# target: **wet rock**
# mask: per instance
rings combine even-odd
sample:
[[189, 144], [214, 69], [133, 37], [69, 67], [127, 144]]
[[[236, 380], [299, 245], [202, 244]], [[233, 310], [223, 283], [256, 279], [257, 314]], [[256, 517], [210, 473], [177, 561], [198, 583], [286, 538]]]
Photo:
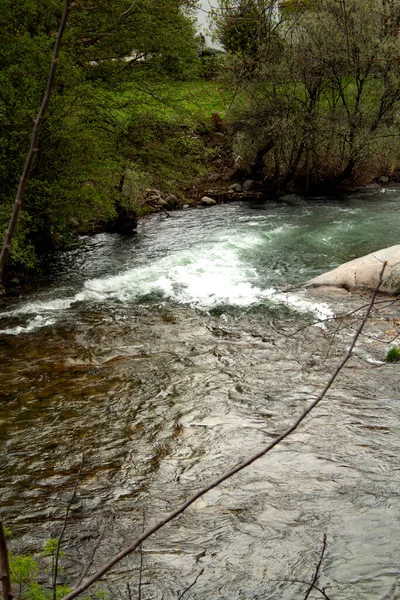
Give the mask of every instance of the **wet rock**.
[[184, 209], [186, 209], [190, 208], [190, 205], [189, 204], [185, 204], [181, 207]]
[[379, 179], [379, 181], [380, 183], [385, 184], [389, 183], [389, 177], [385, 176], [381, 176]]
[[383, 281], [379, 291], [396, 295], [400, 294], [400, 245], [395, 245], [378, 251], [345, 263], [335, 269], [310, 280], [306, 283], [306, 287], [314, 287], [329, 286], [343, 288], [349, 291], [353, 290], [376, 289], [384, 263], [387, 262], [383, 276]]
[[277, 201], [292, 206], [298, 206], [303, 204], [304, 203], [303, 199], [295, 194], [286, 194], [286, 195], [279, 197], [276, 198]]
[[228, 187], [228, 191], [229, 191], [233, 193], [238, 193], [242, 192], [242, 187], [240, 183], [234, 183]]
[[216, 200], [212, 199], [212, 198], [205, 196], [201, 198], [201, 203], [206, 206], [210, 206], [215, 205], [217, 204]]
[[135, 212], [131, 210], [124, 207], [118, 207], [117, 211], [117, 217], [113, 220], [107, 223], [106, 230], [111, 233], [117, 233], [126, 235], [132, 233], [137, 227], [137, 216]]
[[243, 192], [249, 192], [253, 190], [254, 190], [255, 185], [255, 181], [251, 179], [247, 179], [243, 184]]

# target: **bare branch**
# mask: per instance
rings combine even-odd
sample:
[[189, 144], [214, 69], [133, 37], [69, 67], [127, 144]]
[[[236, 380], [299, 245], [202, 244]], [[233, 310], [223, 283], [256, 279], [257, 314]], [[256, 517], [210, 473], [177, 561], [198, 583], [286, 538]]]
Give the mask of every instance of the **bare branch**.
[[[140, 561], [139, 574], [138, 595], [138, 600], [141, 600], [142, 585], [143, 567], [143, 544], [140, 544]], [[145, 511], [143, 511], [143, 518], [142, 533], [145, 529]]]
[[12, 600], [13, 598], [9, 566], [8, 557], [7, 545], [3, 525], [3, 524], [0, 520], [0, 578], [2, 585], [3, 596], [4, 600]]
[[323, 544], [321, 553], [319, 561], [316, 567], [312, 582], [311, 583], [308, 589], [304, 598], [304, 600], [307, 600], [319, 577], [319, 573], [323, 560], [326, 549], [327, 541], [327, 537], [325, 532], [323, 539]]
[[23, 171], [20, 180], [16, 196], [12, 213], [7, 230], [0, 255], [0, 283], [1, 281], [8, 256], [11, 250], [12, 240], [17, 225], [19, 214], [23, 204], [25, 190], [29, 177], [32, 165], [39, 149], [38, 143], [40, 127], [54, 88], [55, 76], [58, 64], [58, 59], [63, 35], [65, 31], [69, 13], [72, 7], [72, 0], [65, 0], [65, 5], [63, 14], [57, 35], [46, 90], [38, 113], [34, 121], [30, 147]]
[[181, 600], [186, 593], [194, 586], [199, 578], [203, 573], [204, 571], [204, 567], [198, 574], [192, 583], [182, 592], [178, 598], [178, 600]]
[[88, 573], [93, 563], [95, 556], [96, 553], [103, 539], [106, 528], [105, 524], [101, 531], [100, 535], [93, 549], [88, 562], [86, 566], [85, 566], [83, 570], [80, 578], [77, 585], [79, 586], [82, 582]]
[[[272, 581], [281, 581], [291, 583], [298, 583], [305, 584], [309, 585], [309, 582], [299, 579], [279, 579], [275, 580], [269, 580]], [[314, 589], [318, 591], [326, 600], [330, 600], [324, 589], [320, 588], [316, 585], [314, 583]]]
[[336, 368], [323, 389], [317, 397], [303, 412], [292, 425], [281, 434], [271, 443], [218, 478], [206, 486], [199, 490], [180, 506], [141, 534], [131, 544], [116, 555], [99, 569], [95, 574], [62, 599], [63, 600], [71, 600], [79, 595], [100, 579], [115, 565], [120, 562], [123, 558], [135, 551], [143, 542], [167, 524], [175, 519], [181, 514], [198, 499], [259, 459], [268, 453], [294, 432], [325, 396], [352, 355], [354, 348], [362, 330], [369, 316], [375, 301], [376, 296], [382, 282], [383, 276], [387, 263], [384, 263], [380, 275], [377, 287], [373, 293], [369, 304], [365, 314], [353, 338], [349, 348], [345, 356]]
[[129, 583], [128, 581], [127, 586], [128, 596], [128, 600], [132, 600], [132, 596]]
[[54, 567], [52, 587], [53, 595], [53, 600], [57, 600], [56, 596], [56, 592], [58, 569], [59, 556], [60, 552], [61, 545], [65, 531], [67, 526], [69, 514], [71, 507], [76, 495], [78, 485], [82, 471], [84, 463], [84, 454], [82, 454], [81, 462], [75, 484], [74, 489], [68, 504], [64, 520], [62, 529], [59, 537], [56, 549], [54, 561]]

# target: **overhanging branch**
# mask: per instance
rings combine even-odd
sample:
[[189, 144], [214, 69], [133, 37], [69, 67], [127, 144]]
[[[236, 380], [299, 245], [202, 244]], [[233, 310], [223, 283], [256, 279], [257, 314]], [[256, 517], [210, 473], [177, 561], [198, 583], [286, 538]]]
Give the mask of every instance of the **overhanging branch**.
[[72, 600], [88, 589], [125, 557], [135, 551], [142, 543], [167, 524], [175, 519], [198, 499], [259, 459], [264, 456], [292, 434], [321, 401], [325, 396], [352, 355], [354, 348], [370, 314], [383, 279], [383, 275], [388, 262], [385, 262], [382, 267], [378, 283], [362, 320], [353, 337], [351, 344], [345, 356], [338, 365], [325, 386], [318, 396], [304, 411], [291, 426], [268, 445], [209, 484], [198, 491], [179, 507], [142, 533], [131, 544], [116, 555], [99, 569], [94, 575], [79, 585], [61, 600]]

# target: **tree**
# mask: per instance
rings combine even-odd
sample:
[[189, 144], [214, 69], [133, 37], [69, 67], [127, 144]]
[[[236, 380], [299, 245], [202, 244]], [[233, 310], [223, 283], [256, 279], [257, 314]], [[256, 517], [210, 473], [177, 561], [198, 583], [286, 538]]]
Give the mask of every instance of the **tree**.
[[[62, 46], [53, 98], [43, 123], [40, 145], [32, 170], [18, 229], [13, 242], [11, 265], [37, 266], [39, 257], [67, 240], [70, 234], [100, 220], [106, 221], [114, 215], [119, 199], [116, 183], [127, 158], [120, 155], [117, 140], [121, 125], [114, 95], [115, 91], [133, 81], [159, 77], [179, 78], [187, 76], [196, 60], [196, 45], [191, 14], [192, 0], [139, 0], [133, 3], [126, 0], [82, 0], [75, 3]], [[0, 0], [0, 32], [3, 42], [0, 51], [0, 233], [5, 231], [30, 141], [32, 121], [36, 114], [45, 88], [56, 33], [63, 5], [62, 0]]]
[[[240, 125], [240, 132], [236, 139], [236, 153], [245, 158], [245, 166], [256, 175], [273, 180], [278, 187], [294, 186], [299, 189], [310, 190], [322, 185], [336, 187], [352, 185], [369, 180], [398, 166], [400, 157], [398, 143], [393, 148], [393, 141], [397, 140], [398, 109], [400, 100], [400, 40], [398, 33], [400, 10], [398, 3], [381, 0], [319, 0], [317, 4], [304, 3], [284, 9], [278, 21], [275, 16], [275, 31], [280, 40], [282, 52], [263, 54], [259, 67], [246, 88], [246, 96], [233, 108], [233, 116]], [[234, 60], [244, 65], [240, 56], [236, 54]]]

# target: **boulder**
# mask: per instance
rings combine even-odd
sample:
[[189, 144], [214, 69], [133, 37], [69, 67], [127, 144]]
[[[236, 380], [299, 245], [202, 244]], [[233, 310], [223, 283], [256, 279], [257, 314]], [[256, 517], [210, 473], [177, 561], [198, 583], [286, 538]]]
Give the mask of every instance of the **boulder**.
[[254, 180], [250, 179], [248, 179], [244, 181], [242, 189], [243, 189], [243, 192], [249, 192], [253, 190], [254, 190], [255, 184]]
[[383, 276], [383, 280], [379, 291], [395, 295], [400, 294], [400, 245], [396, 245], [372, 253], [348, 262], [341, 265], [335, 269], [312, 279], [304, 285], [312, 288], [326, 286], [343, 288], [349, 291], [356, 290], [371, 290], [376, 289], [384, 262], [387, 262]]
[[242, 187], [240, 183], [234, 183], [228, 187], [228, 191], [229, 191], [233, 193], [238, 193], [242, 192]]
[[108, 222], [105, 228], [108, 232], [113, 233], [117, 233], [127, 235], [132, 234], [137, 227], [137, 216], [135, 211], [128, 209], [118, 205], [117, 208], [117, 217], [113, 220]]
[[216, 200], [212, 199], [212, 198], [205, 196], [201, 198], [201, 203], [206, 206], [210, 206], [215, 205], [217, 204]]
[[170, 208], [175, 208], [179, 203], [179, 198], [174, 194], [169, 194], [165, 199], [165, 201]]
[[211, 182], [215, 182], [221, 180], [221, 174], [219, 173], [213, 173], [207, 177], [207, 181]]
[[167, 207], [168, 205], [168, 201], [161, 198], [159, 198], [156, 203], [157, 203], [158, 206], [163, 207]]
[[385, 184], [389, 183], [389, 177], [385, 176], [381, 176], [379, 179], [379, 181], [380, 183]]

